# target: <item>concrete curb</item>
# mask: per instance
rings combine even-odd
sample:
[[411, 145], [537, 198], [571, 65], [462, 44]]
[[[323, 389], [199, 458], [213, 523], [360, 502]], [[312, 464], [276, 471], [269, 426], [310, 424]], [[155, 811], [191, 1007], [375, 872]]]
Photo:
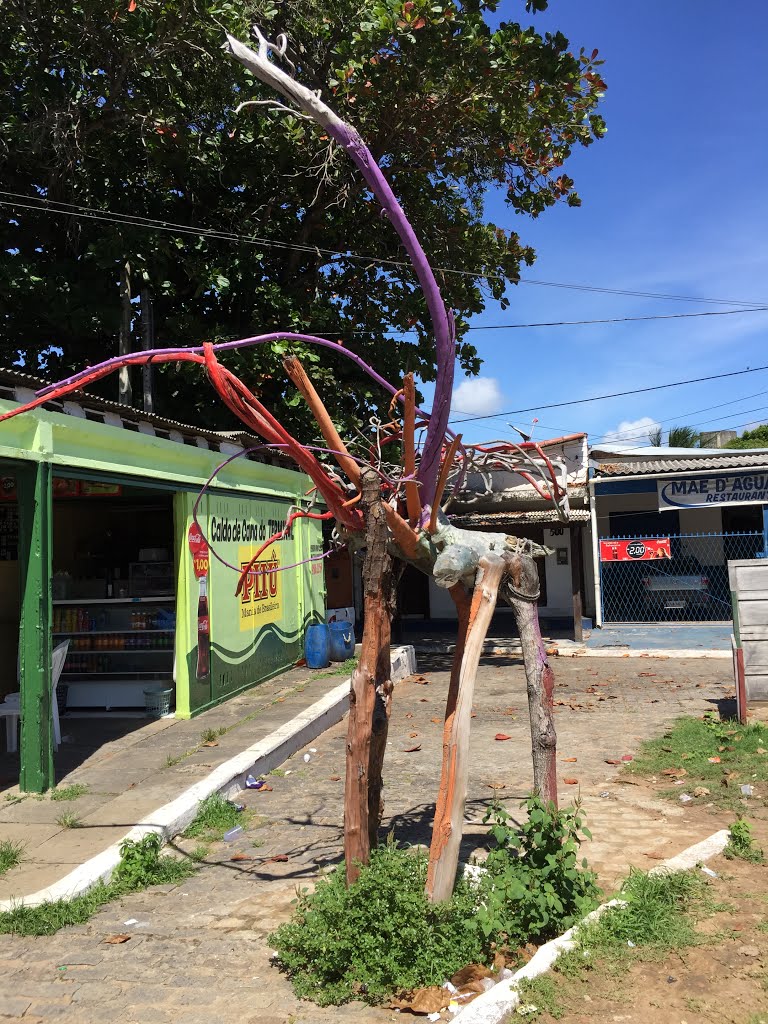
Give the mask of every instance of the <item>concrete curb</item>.
[[[188, 788], [178, 797], [145, 817], [120, 839], [49, 887], [29, 895], [0, 901], [0, 913], [21, 905], [34, 906], [44, 902], [71, 898], [88, 890], [100, 881], [107, 881], [120, 859], [119, 847], [125, 839], [138, 840], [150, 833], [158, 833], [167, 842], [186, 828], [194, 818], [201, 802], [215, 792], [228, 799], [243, 791], [247, 774], [263, 775], [282, 764], [287, 758], [342, 719], [349, 706], [349, 678], [311, 706], [265, 738], [216, 767], [207, 777]], [[394, 684], [417, 671], [413, 646], [401, 646], [391, 650], [391, 677]]]
[[[549, 657], [585, 658], [708, 659], [732, 659], [732, 654], [730, 650], [629, 648], [625, 647], [609, 648], [592, 648], [569, 641], [545, 641]], [[483, 647], [482, 656], [509, 656], [522, 658], [522, 651], [519, 643], [506, 643], [495, 645], [486, 641]], [[441, 654], [454, 654], [455, 644], [447, 642], [437, 642], [433, 644], [415, 644], [415, 650], [418, 655]]]
[[550, 652], [559, 657], [615, 658], [710, 659], [731, 659], [732, 655], [730, 651], [722, 650], [684, 649], [647, 649], [603, 648], [591, 649], [583, 646], [565, 647], [558, 646], [556, 651]]
[[[560, 955], [575, 947], [577, 929], [595, 920], [610, 908], [623, 905], [623, 900], [614, 899], [602, 905], [585, 917], [582, 922], [539, 948], [530, 961], [513, 975], [509, 982], [502, 982], [480, 996], [458, 1013], [454, 1019], [464, 1024], [498, 1024], [509, 1014], [516, 1010], [520, 1003], [520, 997], [515, 987], [517, 982], [538, 977], [551, 969]], [[701, 842], [690, 847], [651, 870], [650, 874], [687, 870], [721, 853], [728, 841], [729, 830], [721, 830]]]

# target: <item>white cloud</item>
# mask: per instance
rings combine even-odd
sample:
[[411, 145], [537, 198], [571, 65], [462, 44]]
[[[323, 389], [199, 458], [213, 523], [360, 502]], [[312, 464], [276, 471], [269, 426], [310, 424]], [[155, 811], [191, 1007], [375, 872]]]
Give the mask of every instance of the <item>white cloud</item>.
[[464, 381], [454, 390], [452, 400], [452, 411], [459, 414], [486, 415], [497, 413], [503, 408], [504, 399], [496, 378], [487, 378], [479, 377]]
[[600, 439], [594, 439], [595, 445], [613, 445], [642, 446], [650, 444], [649, 433], [660, 426], [659, 422], [648, 416], [645, 416], [633, 421], [622, 421], [615, 430], [609, 431]]

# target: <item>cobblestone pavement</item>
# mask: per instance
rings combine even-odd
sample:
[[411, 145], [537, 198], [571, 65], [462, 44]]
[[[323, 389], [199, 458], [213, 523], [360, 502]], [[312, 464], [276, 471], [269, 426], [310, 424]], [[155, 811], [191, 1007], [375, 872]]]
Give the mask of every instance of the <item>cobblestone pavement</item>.
[[[339, 857], [344, 765], [344, 722], [314, 741], [306, 764], [301, 751], [269, 779], [272, 792], [247, 792], [243, 800], [260, 815], [236, 843], [214, 845], [199, 873], [179, 886], [157, 888], [108, 906], [85, 925], [40, 938], [0, 937], [0, 1019], [70, 1024], [212, 1024], [327, 1024], [345, 1020], [373, 1024], [402, 1018], [391, 1011], [354, 1005], [323, 1010], [296, 1000], [284, 978], [269, 965], [269, 934], [288, 916], [296, 885], [310, 884], [321, 869]], [[598, 663], [556, 660], [559, 776], [563, 804], [571, 794], [582, 797], [594, 840], [584, 851], [607, 889], [632, 865], [651, 867], [647, 853], [673, 854], [725, 824], [706, 809], [658, 802], [648, 787], [619, 779], [616, 768], [605, 763], [635, 751], [640, 740], [659, 733], [673, 718], [719, 707], [731, 685], [728, 662], [606, 659]], [[439, 772], [442, 716], [448, 678], [448, 659], [434, 658], [422, 671], [396, 688], [385, 772], [387, 807], [385, 827], [407, 842], [427, 842]], [[482, 840], [482, 813], [496, 794], [514, 811], [528, 789], [531, 771], [524, 677], [519, 661], [494, 658], [483, 663], [478, 678], [472, 744], [472, 775], [462, 856], [469, 856]], [[133, 938], [122, 945], [105, 945], [105, 937], [127, 931]], [[253, 860], [231, 860], [237, 852]], [[494, 739], [501, 732], [511, 740]]]

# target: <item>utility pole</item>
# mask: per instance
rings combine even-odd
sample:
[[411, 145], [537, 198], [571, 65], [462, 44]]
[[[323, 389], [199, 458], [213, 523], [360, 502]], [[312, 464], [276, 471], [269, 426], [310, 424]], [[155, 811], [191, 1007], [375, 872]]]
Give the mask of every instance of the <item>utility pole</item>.
[[[130, 266], [127, 260], [120, 268], [120, 284], [119, 289], [121, 308], [121, 319], [119, 337], [119, 355], [125, 355], [132, 351], [131, 336], [132, 312], [131, 301]], [[132, 387], [129, 366], [120, 367], [118, 382], [118, 400], [121, 405], [132, 406]]]
[[[143, 284], [140, 290], [141, 322], [141, 340], [142, 350], [146, 351], [154, 347], [154, 311], [151, 290], [147, 284]], [[143, 407], [145, 413], [154, 413], [153, 370], [151, 363], [147, 362], [142, 368]]]

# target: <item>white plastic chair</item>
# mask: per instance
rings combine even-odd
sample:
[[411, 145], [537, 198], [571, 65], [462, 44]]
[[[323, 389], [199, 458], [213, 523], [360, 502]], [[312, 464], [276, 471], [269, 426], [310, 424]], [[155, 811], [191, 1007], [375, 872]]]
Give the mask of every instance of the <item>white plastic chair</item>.
[[[52, 717], [54, 740], [54, 748], [58, 749], [61, 742], [61, 737], [57, 698], [57, 687], [65, 662], [70, 642], [68, 640], [56, 646], [53, 652], [52, 659]], [[6, 718], [6, 752], [16, 752], [18, 745], [18, 727], [20, 719], [20, 692], [7, 694], [4, 702], [0, 704], [0, 718]]]

